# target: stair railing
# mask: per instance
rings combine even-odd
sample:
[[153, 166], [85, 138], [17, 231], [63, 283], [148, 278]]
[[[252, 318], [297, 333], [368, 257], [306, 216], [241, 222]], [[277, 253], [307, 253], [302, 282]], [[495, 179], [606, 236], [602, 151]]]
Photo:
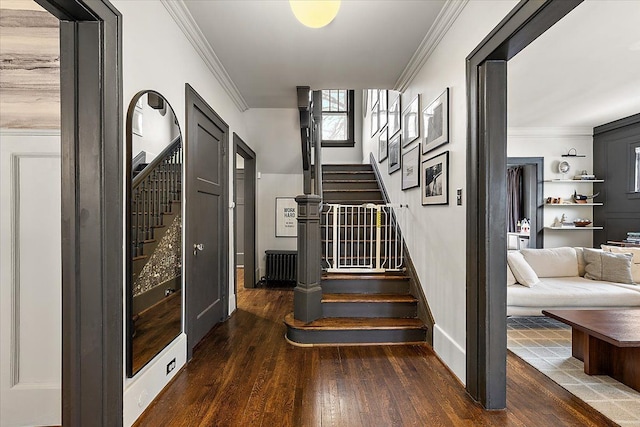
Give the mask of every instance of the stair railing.
[[178, 136], [150, 163], [132, 179], [131, 202], [131, 232], [132, 257], [135, 258], [144, 255], [144, 243], [154, 238], [155, 229], [162, 224], [162, 216], [166, 213], [172, 213], [174, 202], [180, 201], [181, 193], [181, 171], [183, 160], [183, 152], [180, 135]]
[[402, 270], [404, 261], [403, 244], [403, 239], [397, 220], [397, 209], [402, 209], [403, 205], [377, 204], [356, 205], [334, 204], [326, 204], [322, 214], [325, 226], [324, 241], [324, 257], [328, 266], [327, 271], [334, 273], [354, 273], [396, 271]]

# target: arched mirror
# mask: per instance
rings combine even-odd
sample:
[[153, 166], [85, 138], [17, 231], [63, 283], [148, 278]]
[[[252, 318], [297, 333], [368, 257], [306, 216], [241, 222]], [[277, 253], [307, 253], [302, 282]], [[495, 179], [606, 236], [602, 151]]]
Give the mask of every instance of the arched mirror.
[[182, 208], [183, 144], [180, 130], [174, 111], [163, 96], [153, 91], [144, 91], [135, 95], [130, 104], [127, 116], [127, 166], [126, 170], [127, 192], [126, 234], [127, 270], [127, 374], [131, 378], [182, 332]]

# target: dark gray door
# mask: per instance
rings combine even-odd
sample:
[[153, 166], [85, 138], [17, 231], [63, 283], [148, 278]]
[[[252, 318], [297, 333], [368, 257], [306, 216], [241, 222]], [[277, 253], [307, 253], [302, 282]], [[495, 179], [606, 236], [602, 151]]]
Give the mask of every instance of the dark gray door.
[[237, 266], [244, 266], [245, 258], [244, 242], [245, 238], [245, 229], [244, 225], [245, 215], [245, 189], [244, 170], [239, 168], [236, 172], [236, 229], [236, 244]]
[[187, 106], [188, 110], [187, 123], [187, 142], [188, 170], [186, 215], [188, 219], [186, 226], [186, 294], [188, 357], [191, 357], [193, 349], [213, 326], [225, 318], [227, 301], [226, 295], [228, 284], [226, 265], [228, 259], [227, 194], [227, 164], [225, 150], [228, 139], [228, 126], [198, 97], [189, 101], [189, 87], [187, 93]]

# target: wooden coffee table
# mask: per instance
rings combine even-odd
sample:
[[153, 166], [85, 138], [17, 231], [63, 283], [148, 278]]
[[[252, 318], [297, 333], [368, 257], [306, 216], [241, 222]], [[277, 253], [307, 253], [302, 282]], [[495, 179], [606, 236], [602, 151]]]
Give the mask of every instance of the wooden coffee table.
[[543, 310], [542, 314], [572, 326], [572, 356], [584, 362], [584, 372], [589, 375], [608, 375], [640, 392], [640, 309], [623, 309], [619, 310]]

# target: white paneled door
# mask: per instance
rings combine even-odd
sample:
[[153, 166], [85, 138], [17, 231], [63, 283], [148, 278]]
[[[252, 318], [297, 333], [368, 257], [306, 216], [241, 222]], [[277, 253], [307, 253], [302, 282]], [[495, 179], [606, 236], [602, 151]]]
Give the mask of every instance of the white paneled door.
[[0, 131], [0, 337], [0, 426], [61, 425], [61, 193], [60, 132], [24, 131]]

